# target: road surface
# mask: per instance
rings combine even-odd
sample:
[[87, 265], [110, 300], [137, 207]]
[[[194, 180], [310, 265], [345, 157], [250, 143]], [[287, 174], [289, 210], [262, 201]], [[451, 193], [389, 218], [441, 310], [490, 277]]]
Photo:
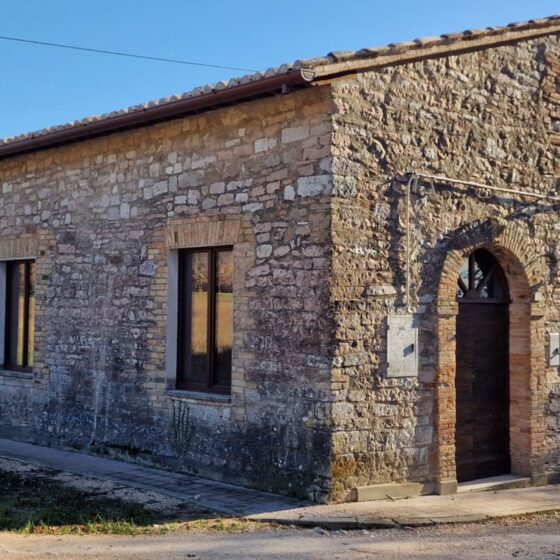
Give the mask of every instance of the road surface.
[[242, 560], [265, 559], [310, 560], [354, 560], [372, 558], [387, 560], [490, 560], [518, 558], [524, 560], [560, 560], [560, 516], [544, 516], [521, 521], [502, 520], [483, 524], [453, 525], [420, 528], [361, 531], [336, 531], [330, 533], [320, 529], [269, 529], [246, 533], [221, 534], [217, 533], [176, 533], [159, 536], [29, 536], [0, 533], [0, 559], [5, 560], [35, 559], [86, 560], [185, 560], [191, 558], [197, 560], [237, 559]]

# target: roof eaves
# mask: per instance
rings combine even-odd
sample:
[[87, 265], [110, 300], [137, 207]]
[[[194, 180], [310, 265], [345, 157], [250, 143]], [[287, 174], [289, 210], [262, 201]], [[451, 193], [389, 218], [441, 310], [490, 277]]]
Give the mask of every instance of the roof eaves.
[[552, 16], [547, 18], [520, 23], [514, 23], [504, 27], [496, 28], [492, 27], [480, 30], [466, 30], [461, 33], [452, 33], [434, 37], [426, 37], [373, 49], [368, 48], [353, 52], [333, 52], [324, 57], [305, 61], [306, 66], [315, 71], [315, 80], [326, 79], [388, 66], [403, 64], [429, 58], [435, 58], [460, 54], [493, 47], [497, 47], [560, 33], [560, 16]]
[[156, 123], [221, 106], [239, 102], [251, 98], [283, 92], [286, 88], [303, 87], [313, 79], [315, 72], [302, 68], [295, 69], [286, 65], [279, 68], [250, 76], [199, 88], [185, 94], [166, 98], [96, 117], [92, 117], [8, 139], [0, 142], [0, 159], [111, 133]]

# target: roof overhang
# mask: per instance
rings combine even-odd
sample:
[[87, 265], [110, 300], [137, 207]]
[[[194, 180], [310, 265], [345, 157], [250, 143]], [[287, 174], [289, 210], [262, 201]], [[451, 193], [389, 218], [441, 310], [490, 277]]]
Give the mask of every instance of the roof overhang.
[[312, 69], [315, 73], [314, 81], [378, 69], [389, 66], [395, 66], [432, 58], [440, 58], [509, 45], [553, 35], [560, 33], [560, 16], [543, 20], [543, 23], [531, 22], [524, 24], [514, 24], [510, 27], [475, 31], [466, 31], [462, 33], [443, 35], [439, 37], [418, 39], [414, 41], [401, 43], [378, 49], [365, 49], [349, 56], [345, 53], [333, 53], [325, 63], [313, 65]]
[[111, 114], [102, 118], [96, 118], [43, 133], [33, 134], [0, 145], [0, 159], [83, 140], [99, 136], [140, 127], [239, 102], [271, 95], [286, 93], [294, 89], [304, 87], [310, 83], [314, 76], [314, 72], [304, 69], [298, 69], [277, 75], [195, 96], [140, 108], [136, 110]]

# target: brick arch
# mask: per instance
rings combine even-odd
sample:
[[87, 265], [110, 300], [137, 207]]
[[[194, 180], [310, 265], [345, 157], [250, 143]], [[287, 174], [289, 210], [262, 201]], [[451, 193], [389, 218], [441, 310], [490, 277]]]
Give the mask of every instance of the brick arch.
[[437, 484], [440, 493], [451, 493], [457, 488], [455, 458], [456, 391], [455, 387], [456, 365], [455, 349], [456, 319], [459, 308], [456, 299], [456, 283], [461, 266], [470, 253], [479, 248], [484, 248], [494, 255], [502, 267], [506, 276], [512, 302], [509, 307], [510, 321], [510, 351], [509, 358], [510, 380], [510, 449], [513, 473], [534, 478], [541, 473], [541, 459], [543, 446], [544, 412], [543, 378], [545, 374], [543, 308], [540, 291], [546, 272], [545, 259], [534, 249], [532, 236], [520, 226], [496, 220], [476, 222], [454, 233], [441, 269], [436, 303], [437, 323], [436, 439], [437, 447], [436, 460]]

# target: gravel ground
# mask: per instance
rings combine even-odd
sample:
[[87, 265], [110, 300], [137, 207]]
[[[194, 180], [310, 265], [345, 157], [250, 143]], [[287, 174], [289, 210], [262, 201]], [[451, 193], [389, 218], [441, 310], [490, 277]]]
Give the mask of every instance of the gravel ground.
[[553, 560], [560, 558], [560, 515], [549, 514], [515, 520], [507, 519], [479, 524], [436, 526], [420, 528], [367, 531], [338, 531], [329, 533], [321, 529], [300, 530], [291, 528], [232, 534], [176, 533], [159, 536], [120, 537], [116, 536], [28, 536], [0, 533], [0, 558], [8, 560], [22, 559], [31, 560], [48, 558], [70, 560], [143, 560], [228, 559], [250, 560], [254, 559], [321, 560], [348, 560], [372, 558], [387, 560], [444, 560], [491, 560], [516, 558], [520, 559]]

